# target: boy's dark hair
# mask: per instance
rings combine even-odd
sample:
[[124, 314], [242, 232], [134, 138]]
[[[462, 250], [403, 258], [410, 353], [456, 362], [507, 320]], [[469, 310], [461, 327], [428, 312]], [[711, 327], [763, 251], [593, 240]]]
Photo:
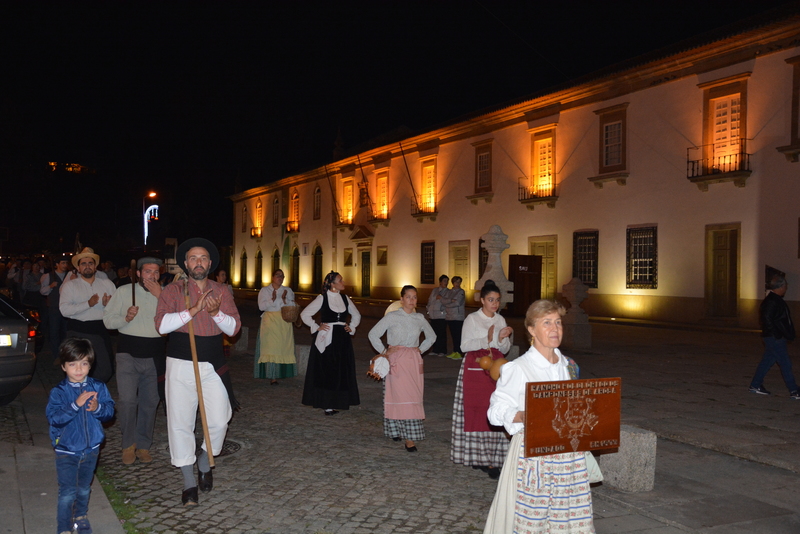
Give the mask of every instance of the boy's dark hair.
[[87, 358], [91, 366], [94, 362], [95, 356], [92, 343], [88, 339], [78, 338], [66, 338], [61, 344], [59, 348], [59, 355], [60, 361], [63, 365], [68, 362], [78, 361]]

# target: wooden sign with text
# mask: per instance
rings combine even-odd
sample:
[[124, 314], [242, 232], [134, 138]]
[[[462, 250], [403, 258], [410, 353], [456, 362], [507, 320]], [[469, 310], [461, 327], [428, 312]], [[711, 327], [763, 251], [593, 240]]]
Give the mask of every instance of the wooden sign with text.
[[586, 451], [618, 448], [620, 436], [621, 378], [587, 379], [549, 382], [531, 382], [526, 384], [525, 429], [525, 455], [529, 457], [569, 452]]

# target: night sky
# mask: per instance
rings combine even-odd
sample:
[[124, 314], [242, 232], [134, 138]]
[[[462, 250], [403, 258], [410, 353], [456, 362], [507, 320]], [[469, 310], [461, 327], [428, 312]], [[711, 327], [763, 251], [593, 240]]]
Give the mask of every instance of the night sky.
[[[154, 238], [206, 236], [225, 246], [231, 242], [232, 206], [225, 196], [330, 162], [338, 131], [346, 150], [402, 126], [417, 132], [480, 109], [509, 102], [611, 65], [784, 4], [777, 1], [675, 1], [666, 3], [573, 1], [550, 2], [436, 1], [372, 2], [223, 2], [209, 3], [97, 2], [5, 2], [1, 8], [0, 56], [3, 67], [0, 84], [0, 169], [3, 191], [0, 202], [0, 227], [9, 227], [9, 241], [0, 243], [3, 252], [70, 251], [78, 231], [84, 244], [116, 256], [141, 243], [141, 201], [146, 190], [158, 191], [161, 211]], [[96, 172], [78, 175], [48, 171], [47, 161], [83, 164]]]

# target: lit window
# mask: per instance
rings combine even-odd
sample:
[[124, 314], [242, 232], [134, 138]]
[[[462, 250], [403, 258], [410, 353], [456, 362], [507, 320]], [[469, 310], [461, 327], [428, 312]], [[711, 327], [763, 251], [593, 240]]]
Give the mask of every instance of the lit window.
[[636, 227], [627, 229], [627, 273], [626, 288], [633, 289], [657, 289], [657, 227], [652, 227]]
[[343, 184], [343, 188], [342, 223], [351, 224], [353, 219], [353, 185], [352, 180]]
[[260, 228], [262, 225], [262, 216], [263, 212], [262, 203], [259, 199], [256, 205], [256, 209], [255, 226]]
[[429, 160], [422, 163], [422, 198], [419, 206], [421, 211], [431, 213], [436, 212], [436, 160]]
[[377, 193], [376, 218], [384, 219], [388, 218], [388, 174], [385, 173], [377, 177]]
[[713, 148], [715, 157], [723, 157], [738, 153], [739, 149], [740, 130], [741, 122], [741, 113], [740, 98], [739, 94], [736, 94], [712, 100], [712, 106], [714, 115], [713, 120]]
[[572, 276], [580, 279], [587, 287], [598, 288], [598, 243], [599, 231], [584, 231], [582, 232], [574, 232], [573, 237], [573, 272]]
[[279, 201], [276, 195], [273, 204], [272, 223], [273, 227], [277, 227], [279, 225], [280, 209]]
[[291, 198], [291, 204], [290, 208], [291, 208], [290, 220], [297, 223], [300, 217], [299, 212], [300, 212], [299, 207], [300, 202], [299, 201], [299, 195], [295, 192]]
[[247, 222], [248, 218], [247, 215], [248, 211], [246, 206], [243, 206], [242, 210], [241, 231], [242, 232], [246, 232], [247, 230]]
[[618, 121], [604, 125], [604, 148], [603, 165], [606, 167], [619, 165], [622, 161], [622, 123]]

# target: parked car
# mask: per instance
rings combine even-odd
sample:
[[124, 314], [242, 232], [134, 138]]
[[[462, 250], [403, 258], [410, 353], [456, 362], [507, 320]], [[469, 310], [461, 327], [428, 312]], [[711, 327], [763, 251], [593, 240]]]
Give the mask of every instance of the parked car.
[[0, 294], [0, 406], [10, 403], [18, 394], [32, 379], [36, 363], [35, 346], [38, 324], [34, 318], [27, 319], [23, 312], [19, 311], [5, 295]]

